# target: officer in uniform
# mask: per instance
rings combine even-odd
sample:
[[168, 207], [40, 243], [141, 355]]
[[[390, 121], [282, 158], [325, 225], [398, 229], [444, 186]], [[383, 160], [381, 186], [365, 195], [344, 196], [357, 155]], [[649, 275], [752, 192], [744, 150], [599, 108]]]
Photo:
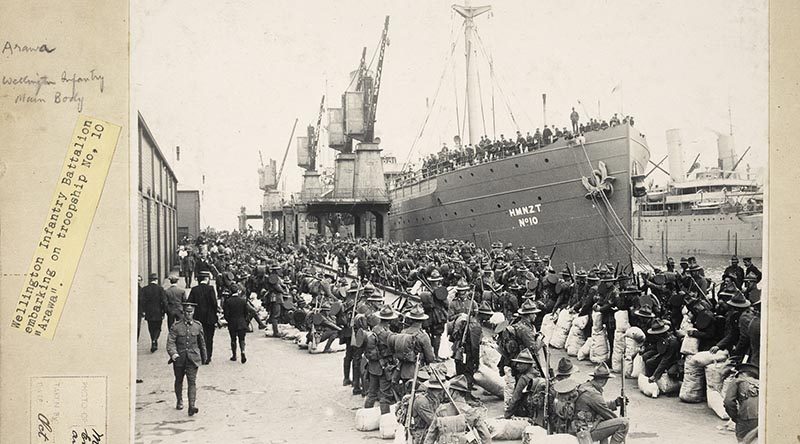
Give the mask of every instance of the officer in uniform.
[[756, 442], [758, 422], [759, 398], [759, 368], [756, 364], [744, 363], [736, 367], [737, 372], [736, 376], [728, 387], [723, 403], [725, 409], [729, 416], [736, 424], [735, 433], [739, 443], [749, 442]]
[[175, 380], [174, 387], [177, 401], [176, 409], [183, 410], [183, 380], [185, 376], [188, 383], [188, 396], [189, 408], [188, 413], [191, 417], [200, 410], [196, 406], [196, 379], [199, 365], [207, 361], [205, 340], [203, 332], [203, 326], [194, 319], [196, 303], [186, 302], [183, 304], [184, 316], [182, 320], [174, 324], [170, 330], [167, 346], [167, 352], [173, 365]]
[[578, 386], [578, 397], [575, 402], [575, 418], [574, 423], [579, 438], [590, 436], [590, 441], [604, 441], [610, 437], [610, 444], [620, 444], [624, 442], [629, 429], [629, 420], [624, 417], [618, 417], [614, 411], [629, 400], [620, 397], [607, 402], [603, 397], [603, 389], [609, 379], [613, 377], [605, 363], [600, 363], [589, 376], [593, 379]]

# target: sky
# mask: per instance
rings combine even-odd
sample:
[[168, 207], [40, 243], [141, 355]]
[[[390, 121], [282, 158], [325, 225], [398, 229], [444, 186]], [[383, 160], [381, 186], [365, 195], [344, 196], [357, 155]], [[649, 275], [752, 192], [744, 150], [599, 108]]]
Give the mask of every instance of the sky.
[[[163, 152], [174, 159], [175, 147], [180, 145], [181, 159], [173, 165], [185, 187], [203, 189], [202, 225], [234, 230], [241, 205], [251, 214], [258, 213], [262, 195], [258, 187], [259, 150], [265, 163], [271, 158], [281, 163], [295, 118], [299, 119], [296, 136], [305, 134], [306, 125], [316, 123], [321, 95], [326, 94], [331, 104], [338, 103], [365, 45], [368, 63], [378, 43], [386, 14], [390, 16], [389, 43], [385, 53], [376, 127], [384, 153], [394, 154], [400, 163], [431, 153], [458, 133], [455, 102], [464, 107], [464, 60], [462, 19], [451, 10], [452, 1], [405, 2], [348, 0], [332, 2], [246, 1], [206, 2], [143, 0], [132, 3], [132, 92], [134, 110], [142, 114]], [[542, 92], [547, 94], [547, 123], [567, 127], [572, 106], [582, 115], [607, 119], [615, 112], [634, 116], [636, 127], [646, 135], [654, 163], [666, 155], [666, 129], [684, 129], [685, 162], [690, 162], [699, 151], [702, 165], [716, 165], [716, 132], [733, 132], [738, 155], [752, 146], [740, 169], [767, 167], [767, 113], [768, 45], [766, 0], [652, 1], [491, 1], [492, 11], [475, 19], [482, 46], [480, 79], [486, 132], [492, 135], [492, 94], [496, 136], [543, 127]], [[296, 166], [296, 142], [292, 142], [283, 174], [287, 191], [299, 191], [302, 170]], [[330, 165], [334, 153], [325, 147], [321, 159]], [[492, 56], [495, 82], [486, 65], [487, 54]], [[663, 184], [668, 176], [658, 171], [650, 177]], [[453, 58], [449, 58], [452, 40], [458, 41]], [[421, 138], [420, 129], [430, 113]]]

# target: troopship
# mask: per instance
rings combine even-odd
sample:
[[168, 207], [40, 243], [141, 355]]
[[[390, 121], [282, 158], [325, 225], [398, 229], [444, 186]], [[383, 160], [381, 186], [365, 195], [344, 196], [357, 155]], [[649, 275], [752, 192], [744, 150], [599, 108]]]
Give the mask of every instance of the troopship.
[[[628, 264], [639, 255], [631, 235], [635, 196], [644, 196], [643, 174], [650, 158], [647, 140], [629, 120], [603, 129], [570, 135], [536, 149], [526, 149], [516, 154], [485, 161], [475, 160], [436, 174], [424, 174], [420, 171], [408, 173], [400, 180], [392, 180], [388, 189], [391, 205], [388, 224], [392, 240], [409, 242], [439, 238], [468, 240], [485, 249], [495, 243], [512, 244], [514, 249], [536, 247], [541, 256], [553, 254], [553, 264], [574, 263], [579, 267], [586, 267], [599, 262]], [[455, 142], [475, 148], [481, 139], [480, 122], [481, 116], [477, 67], [476, 33], [473, 18], [489, 10], [488, 6], [477, 7], [454, 5], [453, 9], [464, 18], [464, 36], [466, 59], [465, 140]]]
[[695, 160], [690, 171], [685, 173], [682, 156], [685, 151], [682, 146], [680, 129], [667, 130], [670, 181], [667, 185], [648, 190], [646, 198], [642, 198], [634, 215], [634, 236], [638, 247], [651, 258], [661, 258], [702, 254], [713, 255], [738, 255], [746, 257], [762, 257], [763, 189], [757, 180], [748, 173], [742, 174], [736, 170], [747, 152], [737, 159], [732, 134], [717, 134], [718, 166], [702, 168]]

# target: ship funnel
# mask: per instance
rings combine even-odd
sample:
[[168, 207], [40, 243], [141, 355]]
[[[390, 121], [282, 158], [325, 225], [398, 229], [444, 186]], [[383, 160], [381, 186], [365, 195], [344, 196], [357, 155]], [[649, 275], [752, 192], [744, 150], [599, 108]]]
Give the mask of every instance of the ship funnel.
[[727, 172], [732, 170], [737, 161], [737, 157], [734, 146], [733, 135], [719, 134], [717, 139], [718, 155], [718, 160], [720, 169]]
[[666, 136], [668, 156], [670, 176], [673, 182], [683, 182], [686, 178], [683, 154], [684, 150], [682, 143], [682, 137], [680, 129], [671, 129], [666, 131]]

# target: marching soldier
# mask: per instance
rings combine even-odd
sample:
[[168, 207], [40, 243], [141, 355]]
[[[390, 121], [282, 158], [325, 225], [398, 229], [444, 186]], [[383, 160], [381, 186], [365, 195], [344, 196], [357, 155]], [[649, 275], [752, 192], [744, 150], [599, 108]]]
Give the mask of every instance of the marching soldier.
[[195, 303], [186, 302], [183, 304], [184, 310], [184, 316], [182, 320], [174, 324], [170, 330], [167, 346], [167, 352], [173, 365], [175, 379], [176, 409], [183, 410], [183, 380], [185, 376], [188, 383], [188, 398], [189, 406], [188, 415], [192, 416], [200, 411], [196, 406], [196, 380], [199, 364], [207, 362], [205, 341], [203, 327], [199, 322], [194, 320]]
[[575, 426], [579, 440], [590, 437], [590, 441], [604, 441], [610, 437], [610, 444], [620, 444], [624, 442], [629, 429], [629, 420], [624, 417], [618, 417], [614, 411], [629, 400], [620, 397], [607, 402], [603, 397], [603, 389], [609, 379], [613, 377], [605, 363], [600, 363], [589, 376], [593, 379], [578, 386], [578, 396], [575, 402]]

